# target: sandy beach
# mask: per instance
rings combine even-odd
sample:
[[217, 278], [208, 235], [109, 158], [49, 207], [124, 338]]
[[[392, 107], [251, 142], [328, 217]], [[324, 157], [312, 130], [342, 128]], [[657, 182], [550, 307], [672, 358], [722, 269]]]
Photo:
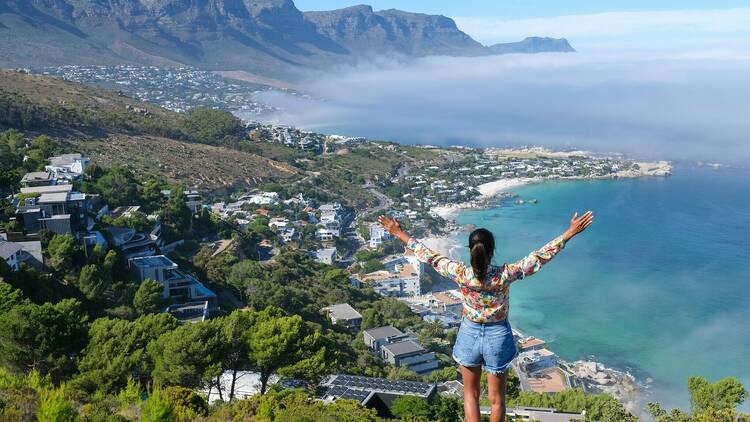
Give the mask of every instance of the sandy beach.
[[481, 207], [483, 203], [492, 198], [515, 187], [521, 186], [539, 180], [538, 178], [515, 178], [511, 179], [502, 179], [482, 184], [476, 187], [480, 191], [480, 196], [475, 201], [435, 207], [431, 210], [442, 218], [449, 220], [453, 219], [460, 210], [465, 209]]

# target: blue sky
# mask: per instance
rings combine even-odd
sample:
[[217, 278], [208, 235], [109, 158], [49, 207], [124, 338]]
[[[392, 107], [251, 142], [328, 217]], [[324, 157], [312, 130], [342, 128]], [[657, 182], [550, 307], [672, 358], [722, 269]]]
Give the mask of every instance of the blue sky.
[[[466, 1], [444, 0], [373, 0], [367, 3], [377, 10], [391, 8], [433, 14], [441, 14], [454, 18], [461, 29], [481, 42], [488, 43], [513, 41], [528, 36], [544, 36], [565, 37], [578, 46], [594, 48], [603, 44], [636, 44], [660, 42], [672, 43], [717, 42], [740, 42], [744, 44], [750, 39], [750, 1], [746, 0], [668, 0], [656, 1], [634, 0], [579, 0], [571, 1], [549, 0], [478, 0]], [[296, 0], [296, 5], [303, 10], [326, 10], [354, 5], [357, 1], [339, 0]]]

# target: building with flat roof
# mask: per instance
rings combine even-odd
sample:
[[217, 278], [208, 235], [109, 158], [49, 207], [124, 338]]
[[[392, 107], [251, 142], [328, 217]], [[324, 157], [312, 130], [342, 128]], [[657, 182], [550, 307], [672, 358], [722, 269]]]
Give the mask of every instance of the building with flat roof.
[[178, 265], [162, 254], [156, 256], [138, 257], [129, 259], [129, 266], [139, 281], [143, 281], [147, 279], [152, 279], [162, 284], [164, 288], [162, 297], [178, 301], [208, 301], [210, 309], [217, 307], [217, 299], [215, 294], [194, 277], [180, 270]]
[[327, 377], [320, 385], [322, 392], [318, 397], [322, 401], [329, 403], [339, 399], [353, 400], [358, 402], [362, 405], [376, 410], [379, 416], [385, 418], [393, 418], [390, 407], [395, 399], [402, 396], [414, 396], [429, 400], [436, 392], [435, 385], [415, 381], [397, 380], [340, 374], [336, 374]]
[[72, 192], [73, 184], [63, 184], [61, 185], [39, 186], [25, 187], [21, 187], [20, 190], [22, 194], [37, 193], [41, 194], [43, 193]]
[[519, 340], [518, 339], [519, 351], [520, 352], [530, 351], [535, 350], [540, 350], [546, 348], [546, 342], [541, 339], [533, 337], [527, 337]]
[[406, 334], [391, 326], [385, 326], [383, 327], [372, 328], [363, 331], [363, 340], [366, 346], [383, 360], [397, 366], [406, 366], [411, 370], [418, 373], [423, 373], [431, 371], [438, 368], [439, 364], [433, 352], [426, 351], [412, 334]]
[[380, 223], [375, 222], [370, 225], [370, 236], [369, 245], [371, 249], [377, 249], [383, 242], [383, 241], [391, 239], [393, 237], [385, 229]]
[[85, 169], [91, 160], [79, 153], [73, 153], [71, 154], [63, 154], [59, 156], [54, 156], [49, 158], [49, 165], [45, 165], [45, 170], [51, 173], [56, 180], [72, 181], [81, 178]]
[[325, 248], [317, 250], [314, 254], [314, 257], [317, 262], [323, 263], [329, 265], [333, 265], [336, 259], [337, 252], [336, 248]]
[[21, 180], [21, 184], [25, 187], [36, 187], [49, 186], [54, 184], [55, 180], [52, 173], [45, 171], [42, 172], [38, 171], [36, 172], [29, 172], [24, 175]]
[[404, 333], [396, 328], [391, 326], [385, 326], [383, 327], [371, 328], [363, 331], [363, 340], [366, 346], [367, 346], [373, 351], [379, 353], [380, 348], [383, 344], [387, 344], [389, 339], [402, 338], [406, 337]]
[[325, 312], [333, 324], [343, 326], [355, 332], [359, 332], [362, 321], [362, 315], [346, 302], [345, 303], [332, 305], [322, 308], [322, 311]]
[[439, 363], [435, 356], [434, 352], [427, 351], [424, 347], [415, 340], [410, 339], [383, 345], [380, 349], [380, 357], [385, 361], [396, 366], [404, 366], [416, 373], [425, 373], [438, 369]]

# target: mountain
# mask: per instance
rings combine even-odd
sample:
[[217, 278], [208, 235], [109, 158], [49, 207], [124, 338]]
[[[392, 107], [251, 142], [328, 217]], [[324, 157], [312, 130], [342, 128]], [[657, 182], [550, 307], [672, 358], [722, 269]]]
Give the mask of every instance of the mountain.
[[565, 38], [558, 39], [543, 37], [528, 37], [519, 42], [494, 44], [488, 47], [492, 54], [528, 53], [557, 52], [574, 52], [576, 51], [568, 42]]
[[460, 30], [452, 19], [443, 16], [404, 12], [394, 9], [375, 12], [369, 5], [360, 5], [331, 11], [304, 12], [304, 16], [316, 25], [318, 33], [334, 41], [354, 54], [389, 53], [397, 53], [409, 56], [442, 55], [480, 55], [487, 54], [485, 47]]
[[[452, 19], [443, 16], [412, 13], [392, 9], [375, 12], [370, 6], [357, 6], [331, 11], [301, 13], [291, 0], [0, 0], [0, 67], [113, 64], [186, 65], [212, 70], [241, 70], [262, 76], [289, 79], [302, 68], [323, 68], [332, 64], [354, 62], [363, 56], [377, 54], [394, 54], [412, 57], [435, 55], [473, 56], [505, 52], [501, 46], [485, 47], [460, 30]], [[525, 52], [536, 52], [535, 48], [553, 49], [556, 42], [525, 42]]]

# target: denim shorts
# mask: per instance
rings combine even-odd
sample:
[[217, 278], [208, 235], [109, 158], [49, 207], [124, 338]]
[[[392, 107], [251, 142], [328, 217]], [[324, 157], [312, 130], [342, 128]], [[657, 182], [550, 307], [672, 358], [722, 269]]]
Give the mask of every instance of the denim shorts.
[[469, 367], [481, 366], [487, 373], [500, 374], [507, 370], [518, 353], [516, 343], [512, 333], [511, 327], [507, 319], [488, 323], [477, 323], [464, 318], [461, 323], [453, 350], [453, 359], [462, 366]]

